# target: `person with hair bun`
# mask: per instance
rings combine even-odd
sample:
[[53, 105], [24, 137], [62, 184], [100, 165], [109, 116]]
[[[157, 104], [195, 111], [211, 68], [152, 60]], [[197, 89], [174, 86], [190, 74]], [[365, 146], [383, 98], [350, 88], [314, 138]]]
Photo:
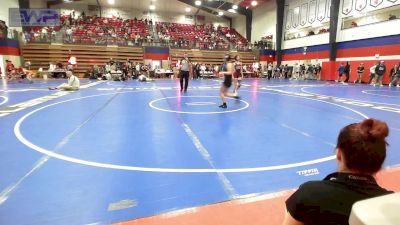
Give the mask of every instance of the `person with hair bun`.
[[375, 119], [367, 119], [359, 123], [350, 124], [342, 128], [337, 139], [336, 152], [336, 159], [338, 166], [338, 171], [329, 175], [322, 181], [310, 181], [301, 185], [298, 190], [287, 199], [286, 206], [287, 211], [283, 225], [326, 225], [330, 224], [339, 225], [347, 225], [353, 204], [358, 201], [391, 193], [394, 193], [380, 187], [373, 176], [381, 169], [386, 156], [386, 148], [388, 144], [385, 139], [389, 134], [389, 129], [385, 122]]

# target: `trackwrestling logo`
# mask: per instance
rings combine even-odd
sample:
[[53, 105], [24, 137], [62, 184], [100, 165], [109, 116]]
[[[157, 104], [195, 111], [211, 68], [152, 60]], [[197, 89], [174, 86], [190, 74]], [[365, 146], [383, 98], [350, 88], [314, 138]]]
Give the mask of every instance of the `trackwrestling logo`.
[[308, 176], [317, 175], [319, 174], [319, 170], [316, 168], [312, 168], [314, 169], [308, 169], [295, 172], [300, 176]]

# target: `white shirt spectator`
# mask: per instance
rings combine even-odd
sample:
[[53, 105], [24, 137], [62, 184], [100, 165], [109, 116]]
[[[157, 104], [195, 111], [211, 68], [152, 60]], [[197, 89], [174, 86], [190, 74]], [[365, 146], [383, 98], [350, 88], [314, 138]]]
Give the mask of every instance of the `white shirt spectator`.
[[47, 71], [51, 72], [55, 70], [56, 69], [56, 65], [51, 63], [49, 65], [49, 70]]
[[257, 62], [253, 63], [253, 68], [256, 70], [260, 69], [259, 68], [259, 64], [260, 63]]
[[71, 75], [68, 80], [68, 85], [73, 88], [79, 89], [80, 85], [80, 81], [79, 80], [75, 75]]
[[272, 71], [273, 70], [273, 66], [271, 62], [270, 64], [269, 62], [267, 70]]
[[376, 65], [372, 65], [374, 66], [370, 67], [370, 72], [371, 74], [375, 74]]

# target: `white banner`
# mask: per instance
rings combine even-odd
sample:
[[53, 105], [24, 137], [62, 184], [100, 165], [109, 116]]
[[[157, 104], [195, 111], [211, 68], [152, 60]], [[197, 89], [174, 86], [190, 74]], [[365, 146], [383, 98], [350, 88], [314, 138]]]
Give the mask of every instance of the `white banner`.
[[291, 27], [292, 25], [293, 14], [293, 10], [291, 9], [287, 11], [286, 20], [286, 26], [285, 26], [288, 31]]
[[377, 7], [383, 3], [383, 0], [370, 0], [370, 4], [371, 6], [376, 8]]
[[311, 0], [309, 4], [309, 10], [308, 21], [311, 25], [316, 19], [316, 15], [317, 5], [317, 0]]
[[367, 0], [356, 0], [355, 9], [358, 11], [362, 11], [366, 8], [367, 4]]
[[330, 18], [330, 12], [331, 2], [332, 1], [328, 0], [327, 5], [327, 17]]
[[[342, 15], [341, 13], [342, 18], [357, 15], [359, 15], [359, 12], [364, 13], [370, 13], [374, 11], [386, 8], [389, 8], [398, 5], [400, 5], [400, 1], [398, 0], [353, 0], [354, 4], [351, 4], [351, 0], [343, 0], [342, 5]], [[350, 11], [350, 7], [352, 8]]]
[[353, 0], [343, 0], [342, 7], [342, 14], [346, 15], [350, 14], [353, 9]]
[[320, 21], [323, 21], [325, 19], [326, 15], [326, 9], [327, 3], [326, 5], [327, 0], [319, 0], [318, 9], [317, 15], [317, 19]]
[[302, 4], [300, 12], [300, 16], [301, 20], [300, 23], [303, 27], [304, 26], [307, 24], [307, 19], [308, 7], [308, 3], [303, 3], [305, 4]]
[[299, 19], [300, 11], [300, 7], [295, 7], [293, 10], [293, 14], [292, 25], [295, 29], [299, 24]]

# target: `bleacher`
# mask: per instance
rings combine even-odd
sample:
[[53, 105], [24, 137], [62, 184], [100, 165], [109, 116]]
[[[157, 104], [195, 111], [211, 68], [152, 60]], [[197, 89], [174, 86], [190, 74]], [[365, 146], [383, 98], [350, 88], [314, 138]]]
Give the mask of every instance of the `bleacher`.
[[[75, 56], [78, 61], [75, 71], [79, 76], [83, 76], [93, 65], [103, 65], [111, 59], [118, 61], [126, 61], [128, 58], [134, 61], [143, 63], [143, 46], [141, 41], [137, 42], [135, 41], [139, 36], [145, 43], [148, 36], [151, 34], [149, 21], [145, 20], [112, 18], [89, 16], [81, 16], [72, 20], [70, 15], [62, 15], [61, 20], [62, 26], [42, 28], [34, 26], [31, 30], [35, 35], [31, 35], [32, 40], [21, 48], [24, 56], [24, 60], [32, 62], [31, 69], [37, 71], [41, 68], [46, 71], [50, 62], [60, 62], [64, 64], [67, 62], [69, 56]], [[247, 40], [234, 29], [223, 27], [216, 28], [211, 25], [197, 25], [160, 22], [156, 22], [155, 26], [157, 33], [169, 37], [171, 60], [172, 65], [187, 52], [192, 61], [209, 65], [218, 65], [222, 63], [225, 54], [229, 49], [230, 44], [237, 44], [238, 40], [242, 43], [247, 43]], [[253, 52], [236, 52], [232, 54], [240, 54], [243, 64], [249, 64], [253, 63], [256, 57]], [[62, 42], [53, 41], [54, 35], [53, 30], [57, 32], [62, 32], [63, 39]], [[72, 29], [72, 34], [67, 37], [66, 33], [66, 29]], [[39, 38], [42, 43], [35, 43], [35, 36]], [[48, 33], [44, 35], [41, 33], [42, 29], [46, 29]], [[131, 43], [134, 41], [136, 45], [129, 45], [127, 42]], [[148, 47], [155, 43], [147, 43]], [[225, 37], [228, 32], [231, 36]]]
[[223, 27], [215, 27], [211, 24], [204, 25], [182, 24], [178, 23], [160, 22], [155, 23], [155, 33], [151, 32], [153, 22], [141, 19], [123, 19], [115, 17], [110, 18], [93, 16], [81, 16], [73, 18], [69, 15], [61, 15], [61, 26], [53, 27], [34, 27], [24, 34], [28, 42], [38, 43], [61, 43], [91, 45], [107, 45], [130, 46], [142, 46], [143, 43], [150, 44], [154, 44], [153, 41], [158, 39], [162, 45], [176, 48], [214, 50], [229, 50], [232, 46], [236, 49], [242, 51], [250, 50], [248, 47], [249, 41], [245, 38], [233, 28]]
[[[126, 39], [134, 39], [137, 34], [142, 38], [146, 38], [149, 34], [149, 29], [148, 24], [141, 20], [136, 20], [130, 19], [124, 20], [116, 18], [94, 17], [85, 17], [85, 19], [77, 20], [73, 27], [73, 31], [71, 43], [92, 44], [96, 44], [99, 37], [106, 38], [105, 44], [110, 45], [117, 44], [122, 45], [126, 45]], [[69, 18], [64, 18], [63, 24]]]
[[[232, 44], [247, 44], [248, 42], [248, 40], [242, 36], [239, 32], [236, 31], [236, 29], [227, 27], [220, 27], [219, 30]], [[228, 36], [226, 35], [229, 34]]]
[[[209, 25], [203, 25], [181, 24], [177, 23], [157, 22], [156, 27], [157, 33], [163, 36], [168, 36], [171, 42], [173, 47], [186, 48], [195, 48], [213, 50], [229, 50], [229, 43], [225, 39], [222, 34], [218, 32], [213, 26]], [[173, 44], [180, 41], [184, 42], [179, 43], [179, 47]]]

